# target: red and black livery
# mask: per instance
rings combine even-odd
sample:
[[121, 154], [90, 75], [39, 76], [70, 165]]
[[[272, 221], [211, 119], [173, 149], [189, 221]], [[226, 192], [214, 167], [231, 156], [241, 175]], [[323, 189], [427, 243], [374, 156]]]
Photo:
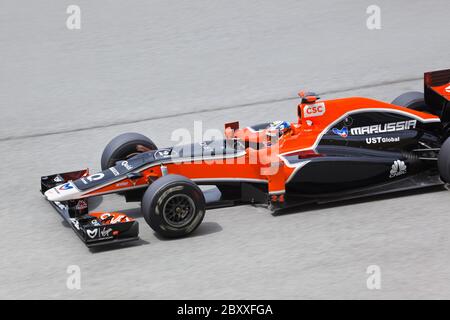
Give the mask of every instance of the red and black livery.
[[[156, 232], [168, 237], [181, 237], [193, 232], [200, 224], [207, 208], [244, 204], [263, 204], [274, 211], [307, 203], [321, 203], [443, 184], [450, 181], [450, 104], [450, 69], [425, 73], [424, 92], [406, 92], [390, 103], [359, 97], [323, 100], [313, 93], [300, 92], [301, 102], [296, 109], [297, 119], [275, 133], [271, 122], [240, 128], [238, 121], [225, 124], [224, 139], [160, 149], [147, 137], [137, 133], [125, 133], [113, 139], [105, 148], [101, 162], [102, 171], [90, 175], [86, 170], [42, 177], [42, 191], [46, 197], [66, 218], [87, 244], [103, 244], [137, 239], [137, 222], [127, 217], [112, 225], [102, 220], [107, 215], [88, 213], [87, 198], [114, 193], [123, 195], [127, 201], [141, 201], [142, 213], [146, 221]], [[213, 185], [220, 191], [213, 200], [201, 185]], [[112, 231], [106, 232], [105, 225]], [[96, 238], [90, 238], [96, 232]]]

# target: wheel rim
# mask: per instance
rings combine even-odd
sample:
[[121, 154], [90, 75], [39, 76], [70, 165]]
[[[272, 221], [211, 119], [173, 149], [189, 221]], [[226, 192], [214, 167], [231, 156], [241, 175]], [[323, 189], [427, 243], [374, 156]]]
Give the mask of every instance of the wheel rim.
[[182, 194], [178, 194], [170, 197], [166, 202], [163, 208], [163, 216], [167, 223], [172, 227], [181, 228], [189, 224], [193, 220], [195, 212], [195, 205], [193, 200], [189, 196]]
[[127, 160], [141, 153], [139, 152], [136, 152], [132, 153], [126, 156], [125, 159]]

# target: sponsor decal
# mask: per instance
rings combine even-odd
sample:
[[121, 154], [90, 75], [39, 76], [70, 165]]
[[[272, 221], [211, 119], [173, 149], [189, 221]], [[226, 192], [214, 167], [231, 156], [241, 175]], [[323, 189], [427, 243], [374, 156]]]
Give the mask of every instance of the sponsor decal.
[[345, 138], [348, 136], [348, 129], [345, 127], [341, 128], [343, 129], [333, 128], [332, 131], [333, 133], [342, 137]]
[[393, 132], [407, 130], [416, 128], [417, 120], [406, 120], [408, 121], [403, 121], [367, 126], [352, 128], [350, 130], [351, 135], [357, 135], [376, 134], [388, 132]]
[[78, 230], [80, 230], [79, 221], [77, 219], [71, 218], [70, 219], [70, 220], [75, 228]]
[[158, 151], [155, 153], [155, 157], [156, 159], [161, 158], [166, 158], [170, 156], [170, 150], [166, 149], [167, 150], [162, 150]]
[[96, 181], [103, 179], [105, 175], [102, 173], [99, 173], [86, 177], [87, 180], [91, 182]]
[[132, 170], [133, 168], [132, 166], [128, 164], [128, 161], [123, 161], [122, 160], [121, 165], [127, 169], [128, 170]]
[[91, 225], [96, 226], [101, 226], [101, 225], [96, 219], [92, 219], [94, 220], [91, 220]]
[[65, 210], [67, 209], [67, 206], [66, 206], [60, 202], [54, 202], [58, 207], [59, 208], [64, 211]]
[[109, 213], [105, 213], [101, 215], [100, 218], [103, 222], [103, 220], [109, 221], [109, 224], [115, 224], [120, 223], [127, 222], [131, 221], [127, 216], [122, 214], [116, 215], [114, 215]]
[[112, 229], [111, 228], [105, 229], [107, 228], [103, 228], [100, 233], [102, 238], [104, 238], [109, 237], [111, 232], [112, 232]]
[[116, 187], [124, 187], [129, 185], [129, 182], [127, 181], [123, 181], [125, 182], [120, 182], [115, 184]]
[[64, 191], [62, 190], [66, 190], [73, 189], [73, 185], [69, 182], [67, 183], [66, 183], [60, 186], [58, 189]]
[[391, 178], [396, 177], [407, 173], [407, 167], [404, 161], [399, 160], [395, 160], [391, 168], [389, 178]]
[[57, 175], [54, 179], [53, 181], [57, 183], [62, 182], [64, 182], [64, 179], [59, 175]]
[[113, 176], [119, 176], [120, 174], [116, 168], [114, 167], [112, 167], [108, 169], [115, 175]]
[[445, 91], [448, 93], [450, 93], [450, 84], [449, 86], [445, 88]]
[[82, 210], [87, 209], [88, 205], [87, 201], [85, 200], [79, 200], [76, 205], [75, 208], [77, 210]]
[[324, 102], [321, 102], [317, 103], [309, 105], [305, 105], [305, 106], [303, 109], [303, 116], [306, 118], [311, 117], [322, 116], [325, 112], [326, 111], [325, 104]]
[[109, 213], [105, 213], [101, 215], [100, 218], [101, 220], [105, 220], [109, 218], [110, 216], [111, 218], [111, 214]]
[[85, 178], [83, 178], [79, 179], [85, 184], [87, 185], [90, 181], [91, 182], [103, 179], [105, 175], [103, 173], [99, 173], [92, 175]]
[[372, 137], [370, 138], [366, 138], [366, 143], [369, 144], [386, 143], [391, 143], [398, 142], [400, 141], [400, 137]]
[[93, 238], [97, 237], [98, 231], [97, 227], [96, 229], [86, 229], [87, 235], [88, 235], [90, 239], [95, 239]]
[[[122, 215], [118, 215], [117, 217], [113, 217], [110, 221], [110, 224], [114, 224], [124, 222], [130, 221], [129, 220], [126, 216]], [[121, 221], [123, 220], [125, 219], [125, 221]]]

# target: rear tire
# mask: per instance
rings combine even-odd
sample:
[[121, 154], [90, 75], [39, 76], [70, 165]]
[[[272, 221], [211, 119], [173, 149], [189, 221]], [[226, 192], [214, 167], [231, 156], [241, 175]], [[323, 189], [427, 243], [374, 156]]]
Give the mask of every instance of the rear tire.
[[413, 110], [420, 111], [428, 111], [428, 107], [425, 103], [424, 95], [422, 92], [412, 91], [411, 92], [407, 92], [402, 94], [392, 101], [391, 104], [408, 108]]
[[164, 237], [171, 238], [176, 238], [183, 237], [193, 232], [201, 223], [205, 214], [205, 199], [203, 193], [195, 183], [183, 176], [170, 174], [160, 178], [150, 185], [146, 191], [142, 199], [141, 210], [146, 221], [153, 230]]
[[438, 155], [438, 168], [441, 178], [444, 182], [449, 183], [450, 181], [450, 138], [447, 138], [442, 145], [440, 151]]
[[137, 133], [123, 133], [110, 141], [105, 148], [102, 154], [101, 161], [101, 167], [103, 171], [115, 165], [116, 161], [125, 160], [138, 153], [143, 153], [137, 150], [137, 146], [141, 145], [151, 150], [156, 150], [157, 146], [153, 142], [152, 140], [145, 136], [141, 134]]

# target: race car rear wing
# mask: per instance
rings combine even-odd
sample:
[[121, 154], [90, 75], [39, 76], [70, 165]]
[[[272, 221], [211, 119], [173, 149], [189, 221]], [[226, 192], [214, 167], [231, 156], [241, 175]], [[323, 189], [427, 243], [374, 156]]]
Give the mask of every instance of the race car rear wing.
[[435, 114], [440, 116], [442, 122], [450, 122], [450, 69], [442, 70], [424, 73], [424, 91], [425, 101], [426, 105], [430, 107]]

